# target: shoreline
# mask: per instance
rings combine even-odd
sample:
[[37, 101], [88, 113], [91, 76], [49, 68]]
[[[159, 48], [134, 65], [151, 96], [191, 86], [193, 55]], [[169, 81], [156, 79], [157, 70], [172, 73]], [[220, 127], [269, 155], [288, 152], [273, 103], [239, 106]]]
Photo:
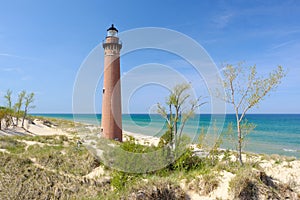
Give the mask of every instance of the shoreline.
[[[28, 125], [28, 120], [25, 120], [25, 126], [29, 127], [28, 131], [20, 127], [15, 127], [10, 129], [6, 132], [0, 129], [0, 136], [26, 135], [37, 136], [60, 135], [74, 136], [67, 131], [76, 132], [76, 126], [82, 127], [82, 124], [86, 128], [91, 131], [96, 130], [100, 128], [93, 124], [80, 122], [76, 122], [72, 120], [63, 119], [55, 118], [50, 118], [50, 119], [67, 121], [71, 123], [78, 123], [78, 125], [75, 125], [75, 128], [69, 128], [69, 130], [64, 130], [56, 127], [55, 123], [50, 126], [44, 125], [39, 117], [34, 120], [35, 125], [31, 124]], [[160, 137], [151, 136], [139, 133], [130, 132], [130, 131], [123, 130], [123, 138], [126, 142], [126, 136], [130, 136], [134, 137], [137, 142], [142, 145], [147, 145], [151, 146], [152, 145], [157, 146], [160, 140]], [[291, 159], [300, 160], [300, 158], [295, 156], [282, 155], [278, 154], [259, 153], [250, 151], [243, 150], [243, 154], [248, 155], [253, 155], [265, 157], [281, 157], [285, 159]], [[231, 152], [236, 152], [236, 150], [222, 147], [218, 147], [218, 151], [225, 151], [229, 150]], [[190, 146], [194, 148], [196, 151], [200, 148], [196, 147], [199, 143], [190, 143]], [[48, 118], [43, 117], [47, 122]]]
[[[253, 141], [249, 138], [254, 137], [262, 137], [260, 136], [264, 134], [258, 133], [252, 133], [248, 139], [246, 147], [244, 150], [246, 152], [257, 154], [277, 155], [291, 157], [295, 157], [300, 160], [300, 148], [294, 147], [286, 146], [283, 144], [274, 143], [266, 142], [263, 140], [256, 141], [257, 139]], [[34, 114], [35, 116], [54, 119], [59, 119], [66, 120], [77, 123], [84, 124], [92, 126], [97, 126], [97, 124], [87, 122], [89, 120], [75, 121], [73, 117], [71, 118], [65, 118], [66, 114], [50, 114], [46, 113], [44, 114]], [[156, 138], [158, 137], [147, 134], [143, 134], [139, 132], [128, 131], [128, 130], [123, 129], [123, 133], [128, 133], [132, 135], [139, 135], [140, 138], [145, 137], [152, 137]], [[235, 149], [230, 148], [231, 144], [230, 144], [225, 140], [221, 147], [222, 148], [234, 150]], [[248, 114], [253, 116], [258, 115], [283, 115], [281, 114]], [[74, 114], [76, 115], [91, 116], [91, 114]], [[300, 118], [300, 114], [282, 114], [285, 115], [299, 115]], [[147, 114], [133, 114], [136, 115], [149, 115]], [[67, 114], [69, 117], [74, 115], [70, 113], [71, 114]], [[56, 116], [61, 116], [59, 115], [63, 115], [65, 117], [58, 117]], [[223, 130], [227, 129], [224, 126]], [[212, 115], [210, 114], [203, 114], [206, 115]], [[157, 114], [153, 114], [157, 116], [159, 115]], [[52, 117], [48, 115], [52, 115], [54, 117]], [[127, 115], [131, 115], [129, 114], [124, 114]], [[92, 118], [95, 119], [97, 118]], [[187, 135], [190, 137], [188, 134]]]

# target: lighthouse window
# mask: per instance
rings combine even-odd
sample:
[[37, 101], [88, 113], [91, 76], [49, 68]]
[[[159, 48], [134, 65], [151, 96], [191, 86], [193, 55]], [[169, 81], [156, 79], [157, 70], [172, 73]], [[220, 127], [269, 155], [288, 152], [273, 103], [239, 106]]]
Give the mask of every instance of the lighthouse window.
[[103, 95], [105, 92], [105, 88], [103, 88]]

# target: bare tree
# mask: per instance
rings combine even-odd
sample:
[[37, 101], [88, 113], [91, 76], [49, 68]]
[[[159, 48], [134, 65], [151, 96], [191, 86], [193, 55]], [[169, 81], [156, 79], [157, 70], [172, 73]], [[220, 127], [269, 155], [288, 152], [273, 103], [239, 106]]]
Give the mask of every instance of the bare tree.
[[25, 105], [23, 118], [22, 121], [22, 126], [24, 129], [24, 122], [27, 115], [29, 109], [31, 109], [35, 107], [34, 105], [30, 105], [34, 102], [34, 93], [32, 93], [28, 94], [28, 95], [24, 97], [25, 101]]
[[222, 99], [233, 106], [235, 113], [236, 119], [236, 123], [238, 142], [237, 148], [238, 154], [238, 159], [241, 165], [243, 165], [242, 156], [242, 147], [244, 136], [249, 133], [249, 128], [253, 127], [253, 125], [244, 120], [246, 113], [252, 108], [257, 105], [273, 90], [281, 83], [281, 80], [286, 74], [282, 67], [280, 66], [266, 77], [258, 77], [255, 65], [248, 68], [243, 67], [242, 64], [238, 64], [235, 68], [233, 65], [226, 65], [222, 71], [223, 75], [223, 83], [225, 91], [225, 97], [222, 97]]
[[190, 99], [191, 94], [187, 92], [190, 88], [190, 85], [185, 83], [176, 85], [170, 93], [166, 100], [166, 107], [161, 105], [159, 102], [157, 105], [157, 112], [166, 120], [168, 129], [167, 133], [170, 134], [169, 141], [170, 139], [169, 145], [173, 151], [175, 150], [177, 145], [179, 145], [184, 127], [189, 118], [191, 118], [194, 114], [195, 110], [206, 103], [198, 103], [201, 99], [199, 98], [193, 101], [186, 102]]
[[21, 106], [22, 108], [24, 98], [26, 94], [26, 93], [24, 90], [22, 91], [18, 94], [18, 98], [17, 103], [15, 103], [14, 107], [16, 118], [16, 126], [18, 126], [18, 122], [22, 112], [21, 111]]

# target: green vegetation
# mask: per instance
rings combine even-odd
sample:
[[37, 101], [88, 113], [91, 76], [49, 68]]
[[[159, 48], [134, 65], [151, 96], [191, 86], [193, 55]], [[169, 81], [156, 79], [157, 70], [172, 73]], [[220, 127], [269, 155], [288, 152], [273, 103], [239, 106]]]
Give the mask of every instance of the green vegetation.
[[[211, 165], [212, 162], [207, 158], [201, 158], [192, 155], [192, 149], [187, 148], [184, 154], [183, 154], [173, 163], [159, 170], [141, 174], [133, 173], [128, 173], [115, 170], [111, 173], [111, 185], [114, 189], [114, 193], [111, 198], [122, 199], [135, 199], [138, 195], [142, 199], [184, 199], [186, 195], [178, 185], [181, 180], [188, 178], [189, 183], [194, 179], [195, 175], [204, 175], [197, 180], [204, 184], [207, 191], [211, 191], [218, 186], [219, 180], [211, 170], [214, 166]], [[144, 152], [145, 146], [141, 148], [142, 145], [136, 144], [134, 139], [132, 137], [130, 140], [122, 143], [122, 145], [127, 146], [126, 150], [137, 152]], [[150, 152], [157, 150], [157, 147], [146, 147]], [[197, 190], [201, 190], [202, 185], [198, 185]]]
[[183, 83], [184, 84], [179, 84], [174, 87], [170, 92], [169, 96], [167, 97], [165, 102], [166, 106], [164, 106], [159, 103], [157, 105], [157, 111], [166, 121], [168, 130], [162, 138], [161, 144], [167, 145], [173, 152], [180, 143], [184, 128], [187, 121], [193, 116], [195, 111], [207, 102], [200, 103], [201, 97], [195, 100], [191, 98], [191, 94], [189, 93], [190, 85]]
[[134, 138], [129, 136], [127, 141], [122, 143], [103, 140], [97, 144], [97, 148], [104, 151], [102, 160], [103, 160], [105, 164], [115, 169], [131, 173], [145, 173], [153, 171], [153, 169], [160, 169], [161, 167], [167, 165], [163, 163], [168, 163], [167, 156], [167, 151], [154, 146], [149, 146], [138, 144]]

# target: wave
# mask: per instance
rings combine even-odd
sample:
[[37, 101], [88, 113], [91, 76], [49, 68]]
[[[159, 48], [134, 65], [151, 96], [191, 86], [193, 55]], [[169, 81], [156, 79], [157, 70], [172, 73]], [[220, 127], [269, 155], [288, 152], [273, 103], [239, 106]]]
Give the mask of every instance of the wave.
[[289, 149], [283, 148], [283, 151], [290, 152], [296, 152], [300, 151], [300, 150], [293, 149]]

